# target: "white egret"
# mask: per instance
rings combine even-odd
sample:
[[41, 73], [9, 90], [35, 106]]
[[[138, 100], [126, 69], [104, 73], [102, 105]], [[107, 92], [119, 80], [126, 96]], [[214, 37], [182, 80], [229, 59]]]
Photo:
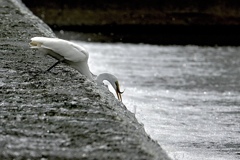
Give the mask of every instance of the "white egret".
[[[58, 60], [55, 64], [50, 67], [47, 71], [49, 71], [58, 64], [62, 62], [66, 63], [67, 64], [71, 67], [77, 70], [82, 74], [86, 76], [88, 79], [93, 80], [93, 76], [89, 69], [88, 62], [89, 55], [87, 51], [82, 47], [72, 42], [57, 38], [38, 37], [35, 37], [31, 38], [30, 44], [29, 42], [30, 48], [36, 48], [42, 50], [44, 54], [50, 55], [52, 57]], [[112, 85], [116, 92], [118, 99], [122, 101], [122, 99], [121, 94], [124, 93], [120, 91], [118, 80], [114, 75], [108, 73], [104, 73], [97, 76], [96, 81], [98, 85], [102, 85], [104, 80], [105, 80], [109, 81], [111, 85]]]

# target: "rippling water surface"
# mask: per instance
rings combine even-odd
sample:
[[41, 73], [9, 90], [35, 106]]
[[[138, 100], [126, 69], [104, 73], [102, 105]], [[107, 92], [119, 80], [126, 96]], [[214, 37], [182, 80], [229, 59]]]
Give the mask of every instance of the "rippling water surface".
[[95, 75], [104, 72], [109, 72], [114, 74], [119, 78], [122, 88], [126, 90], [123, 95], [123, 101], [130, 111], [135, 112], [139, 121], [144, 124], [146, 130], [168, 153], [173, 159], [182, 160], [235, 160], [240, 159], [240, 47], [209, 47], [187, 46], [163, 46], [140, 44], [96, 43], [76, 42], [86, 48], [90, 53], [90, 58], [89, 60], [90, 68]]

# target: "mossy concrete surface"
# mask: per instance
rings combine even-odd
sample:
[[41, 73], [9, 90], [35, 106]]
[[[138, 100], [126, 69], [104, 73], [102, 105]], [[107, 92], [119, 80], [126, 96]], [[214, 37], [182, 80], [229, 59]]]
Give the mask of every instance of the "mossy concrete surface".
[[56, 60], [44, 56], [35, 50], [29, 49], [28, 43], [31, 37], [40, 36], [55, 37], [50, 28], [37, 18], [18, 0], [0, 0], [0, 40], [0, 62], [0, 159], [13, 159], [17, 160], [24, 159], [85, 159], [112, 159], [137, 160], [144, 159], [169, 160], [168, 156], [162, 149], [159, 144], [151, 139], [146, 133], [142, 125], [138, 123], [134, 115], [128, 111], [124, 105], [120, 102], [104, 87], [97, 87], [95, 83], [86, 79], [86, 77], [66, 66], [60, 65], [48, 73], [43, 72]]

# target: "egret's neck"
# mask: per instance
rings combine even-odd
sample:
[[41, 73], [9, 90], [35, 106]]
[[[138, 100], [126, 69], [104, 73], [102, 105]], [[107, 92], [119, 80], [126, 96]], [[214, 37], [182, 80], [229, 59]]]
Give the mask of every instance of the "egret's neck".
[[111, 83], [111, 84], [116, 91], [116, 87], [115, 82], [117, 81], [116, 77], [108, 73], [103, 73], [99, 75], [98, 75], [96, 80], [97, 84], [98, 85], [102, 85], [104, 80], [106, 80]]
[[96, 81], [97, 85], [102, 85], [104, 80], [105, 80], [104, 76], [105, 75], [101, 74], [97, 76]]
[[80, 63], [70, 63], [71, 66], [77, 70], [82, 74], [86, 76], [88, 79], [93, 80], [92, 73], [91, 73], [87, 62], [82, 62]]

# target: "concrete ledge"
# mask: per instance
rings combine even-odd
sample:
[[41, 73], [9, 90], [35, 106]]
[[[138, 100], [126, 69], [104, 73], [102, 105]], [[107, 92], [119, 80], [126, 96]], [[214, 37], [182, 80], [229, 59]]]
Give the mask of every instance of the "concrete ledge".
[[37, 51], [29, 50], [28, 43], [31, 37], [38, 36], [55, 37], [50, 28], [32, 14], [20, 1], [14, 0], [5, 0], [0, 2], [1, 31], [0, 52], [1, 56], [0, 71], [0, 159], [55, 159], [121, 159], [125, 160], [129, 159], [165, 160], [169, 159], [167, 155], [162, 149], [157, 142], [153, 141], [146, 133], [142, 125], [138, 123], [134, 115], [128, 111], [122, 103], [115, 99], [113, 95], [104, 87], [97, 87], [94, 82], [89, 81], [82, 75], [68, 67], [61, 65], [56, 68], [50, 73], [43, 73], [44, 70], [55, 61], [48, 57], [46, 58]]

